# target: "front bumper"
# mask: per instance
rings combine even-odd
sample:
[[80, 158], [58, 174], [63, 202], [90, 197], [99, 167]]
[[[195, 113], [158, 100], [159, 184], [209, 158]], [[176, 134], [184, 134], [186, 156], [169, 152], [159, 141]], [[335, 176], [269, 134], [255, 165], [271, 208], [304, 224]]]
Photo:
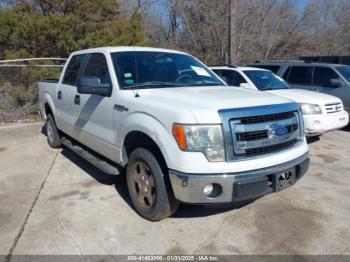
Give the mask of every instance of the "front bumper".
[[321, 134], [328, 131], [339, 129], [344, 127], [348, 124], [349, 120], [349, 116], [347, 112], [343, 111], [338, 113], [332, 114], [309, 115], [303, 115], [304, 121], [305, 134], [308, 136], [317, 135]]
[[[276, 187], [276, 179], [278, 180], [281, 173], [291, 170], [295, 170], [294, 178], [289, 181], [289, 185], [293, 184], [305, 174], [309, 167], [309, 159], [308, 154], [305, 154], [300, 157], [289, 162], [266, 168], [243, 172], [222, 174], [190, 174], [182, 173], [172, 170], [169, 171], [170, 180], [176, 199], [186, 203], [200, 204], [221, 203], [237, 202], [251, 199], [255, 199], [269, 193], [275, 192], [280, 190], [279, 183]], [[209, 184], [215, 184], [220, 190], [211, 196], [206, 196], [203, 191], [204, 187]]]

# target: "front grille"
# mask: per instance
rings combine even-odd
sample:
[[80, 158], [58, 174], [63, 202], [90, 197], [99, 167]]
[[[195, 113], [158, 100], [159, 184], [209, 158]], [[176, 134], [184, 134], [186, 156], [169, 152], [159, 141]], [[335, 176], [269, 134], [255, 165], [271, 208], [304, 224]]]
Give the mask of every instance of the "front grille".
[[[256, 140], [265, 139], [269, 138], [269, 134], [268, 130], [258, 130], [260, 131], [244, 132], [240, 133], [236, 133], [236, 140], [239, 141], [252, 141]], [[295, 132], [298, 128], [298, 124], [296, 123], [293, 124], [285, 126], [288, 134], [291, 133]]]
[[300, 138], [300, 133], [298, 111], [289, 111], [281, 113], [262, 115], [238, 118], [234, 118], [230, 120], [231, 131], [233, 140], [233, 156], [236, 158], [257, 156], [285, 149], [295, 144]]
[[327, 114], [331, 114], [341, 112], [343, 109], [343, 107], [341, 103], [332, 103], [330, 104], [326, 104], [325, 106]]
[[255, 140], [264, 139], [268, 138], [268, 131], [266, 130], [260, 130], [262, 131], [257, 131], [241, 133], [237, 133], [236, 136], [238, 141], [251, 141]]
[[297, 139], [293, 139], [293, 140], [286, 142], [269, 146], [255, 148], [247, 149], [245, 153], [245, 155], [250, 156], [264, 154], [269, 153], [280, 150], [293, 145], [297, 142]]
[[222, 121], [225, 143], [227, 161], [237, 161], [249, 158], [257, 158], [271, 152], [281, 151], [294, 146], [303, 140], [303, 121], [301, 121], [301, 115], [298, 104], [294, 103], [280, 104], [232, 109], [223, 109], [218, 112]]
[[294, 112], [282, 112], [284, 113], [279, 113], [275, 114], [258, 116], [248, 117], [247, 117], [240, 119], [242, 124], [251, 124], [258, 123], [269, 122], [273, 121], [282, 120], [290, 118], [294, 116]]

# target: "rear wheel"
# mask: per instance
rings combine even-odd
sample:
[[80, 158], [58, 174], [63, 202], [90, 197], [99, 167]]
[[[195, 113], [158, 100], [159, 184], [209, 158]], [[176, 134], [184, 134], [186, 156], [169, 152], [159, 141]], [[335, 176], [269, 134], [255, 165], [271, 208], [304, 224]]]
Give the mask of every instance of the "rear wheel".
[[61, 146], [61, 141], [58, 130], [55, 123], [53, 116], [50, 114], [48, 114], [47, 117], [46, 126], [47, 138], [49, 145], [53, 148], [60, 148]]
[[174, 197], [170, 186], [165, 177], [157, 160], [149, 150], [142, 148], [137, 148], [131, 153], [127, 169], [127, 183], [130, 197], [137, 212], [143, 217], [151, 221], [157, 221], [170, 216], [177, 210], [179, 203]]

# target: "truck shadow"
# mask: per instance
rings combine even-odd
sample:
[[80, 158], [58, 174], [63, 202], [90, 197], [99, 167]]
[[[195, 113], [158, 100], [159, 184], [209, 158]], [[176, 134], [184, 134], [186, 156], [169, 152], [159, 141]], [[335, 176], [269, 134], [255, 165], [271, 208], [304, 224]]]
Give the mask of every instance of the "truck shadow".
[[67, 148], [63, 147], [61, 153], [64, 156], [80, 168], [87, 174], [100, 183], [104, 185], [110, 186], [114, 186], [118, 193], [129, 206], [132, 207], [131, 201], [128, 195], [128, 191], [126, 186], [126, 182], [125, 175], [122, 174], [118, 175], [110, 175], [103, 172], [82, 158]]
[[[127, 189], [125, 172], [121, 173], [122, 174], [116, 176], [107, 174], [101, 171], [83, 159], [67, 148], [63, 147], [61, 151], [61, 154], [72, 162], [95, 180], [101, 184], [109, 186], [113, 186], [122, 199], [134, 210], [131, 200], [128, 193], [128, 189]], [[252, 202], [252, 201], [234, 204], [214, 205], [197, 205], [181, 204], [178, 210], [172, 217], [176, 218], [205, 217], [231, 211], [232, 210], [240, 208]]]
[[179, 208], [176, 213], [171, 217], [175, 218], [187, 218], [202, 217], [206, 217], [223, 213], [229, 212], [236, 209], [239, 209], [253, 202], [254, 202], [254, 200], [250, 200], [250, 201], [241, 202], [237, 203], [222, 204], [208, 205], [197, 205], [181, 204]]
[[320, 141], [320, 136], [313, 136], [309, 137], [306, 137], [307, 143], [310, 144]]

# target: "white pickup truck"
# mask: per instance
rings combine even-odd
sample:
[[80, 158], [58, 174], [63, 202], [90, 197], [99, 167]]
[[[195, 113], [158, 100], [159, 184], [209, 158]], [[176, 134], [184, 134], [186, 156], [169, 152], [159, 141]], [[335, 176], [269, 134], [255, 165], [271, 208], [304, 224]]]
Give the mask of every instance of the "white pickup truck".
[[201, 62], [186, 53], [163, 49], [135, 47], [108, 47], [73, 52], [68, 60], [58, 81], [46, 80], [39, 82], [40, 111], [47, 124], [48, 143], [56, 149], [63, 144], [105, 172], [111, 174], [125, 174], [130, 197], [137, 212], [146, 219], [156, 221], [172, 215], [176, 210], [180, 202], [200, 204], [225, 203], [257, 199], [266, 194], [279, 191], [293, 184], [304, 175], [309, 166], [308, 147], [305, 139], [302, 116], [297, 104], [278, 96], [251, 90], [230, 88]]
[[299, 104], [304, 120], [305, 135], [310, 136], [317, 136], [329, 131], [343, 128], [348, 125], [349, 121], [348, 113], [345, 111], [341, 99], [331, 95], [307, 90], [292, 88], [281, 78], [268, 70], [254, 67], [238, 67], [229, 65], [227, 66], [211, 66], [210, 68], [217, 74], [227, 82], [230, 86], [234, 86], [267, 92], [287, 98]]

